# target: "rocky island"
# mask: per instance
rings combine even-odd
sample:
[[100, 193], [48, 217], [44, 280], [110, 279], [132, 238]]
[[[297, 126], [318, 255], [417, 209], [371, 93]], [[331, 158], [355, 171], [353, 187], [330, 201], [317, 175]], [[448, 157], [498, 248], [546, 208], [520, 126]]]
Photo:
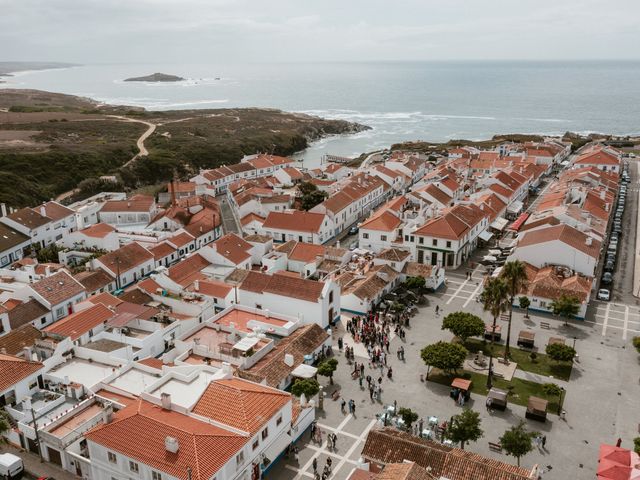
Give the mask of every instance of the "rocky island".
[[127, 82], [173, 82], [184, 81], [184, 78], [178, 76], [161, 73], [155, 73], [145, 76], [128, 78], [123, 81]]

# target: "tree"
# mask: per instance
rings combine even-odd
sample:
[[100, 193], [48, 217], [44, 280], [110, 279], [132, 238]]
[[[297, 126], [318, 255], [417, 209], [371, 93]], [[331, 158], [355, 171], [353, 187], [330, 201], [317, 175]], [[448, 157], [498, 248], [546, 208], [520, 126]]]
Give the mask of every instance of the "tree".
[[405, 284], [406, 288], [416, 290], [421, 290], [425, 287], [426, 281], [424, 277], [418, 276], [414, 276], [412, 277], [408, 277], [405, 282]]
[[502, 435], [499, 440], [501, 446], [507, 455], [516, 457], [518, 466], [520, 466], [520, 458], [533, 450], [532, 439], [538, 434], [535, 432], [527, 432], [524, 427], [526, 422], [521, 421], [517, 426], [513, 426]]
[[567, 322], [567, 320], [572, 319], [577, 315], [580, 309], [580, 301], [578, 298], [564, 294], [563, 294], [557, 299], [552, 301], [551, 306], [553, 314], [565, 319], [565, 325]]
[[635, 439], [634, 437], [634, 451], [639, 454], [640, 454], [640, 437], [636, 437]]
[[57, 244], [53, 243], [46, 247], [40, 248], [36, 253], [38, 263], [59, 263], [59, 254], [60, 248]]
[[329, 377], [330, 383], [333, 386], [333, 375], [337, 368], [338, 362], [337, 358], [331, 358], [326, 360], [325, 360], [318, 365], [317, 369], [317, 373], [322, 376]]
[[559, 362], [564, 361], [571, 361], [575, 357], [576, 353], [575, 349], [573, 347], [563, 344], [548, 344], [546, 347], [546, 354], [551, 358]]
[[297, 187], [300, 192], [302, 196], [310, 194], [318, 190], [317, 186], [312, 183], [308, 182], [300, 182]]
[[464, 449], [465, 443], [478, 440], [485, 434], [481, 428], [481, 419], [478, 412], [465, 408], [460, 414], [454, 415], [446, 431], [446, 437], [456, 443], [460, 443], [460, 448]]
[[495, 331], [497, 319], [507, 309], [508, 295], [507, 284], [500, 278], [490, 278], [487, 282], [484, 290], [481, 295], [484, 310], [489, 312], [493, 317], [491, 341], [491, 346], [489, 350], [490, 359], [489, 364], [489, 370], [487, 378], [487, 388], [492, 388], [492, 377], [493, 373], [492, 369], [493, 361], [493, 348], [495, 341]]
[[542, 389], [546, 395], [551, 396], [560, 396], [562, 392], [562, 388], [556, 384], [552, 383], [544, 383], [546, 384], [542, 384]]
[[635, 336], [633, 339], [633, 345], [640, 354], [640, 336]]
[[528, 280], [525, 264], [519, 260], [505, 262], [501, 275], [507, 285], [509, 296], [509, 315], [504, 355], [505, 361], [509, 355], [513, 305], [516, 295], [526, 287]]
[[295, 396], [300, 398], [303, 393], [307, 399], [314, 397], [319, 391], [319, 386], [318, 382], [314, 379], [297, 379], [293, 385], [292, 384], [291, 393]]
[[303, 196], [301, 200], [301, 207], [306, 211], [310, 210], [317, 205], [323, 202], [327, 197], [327, 193], [323, 191], [318, 190]]
[[406, 427], [410, 428], [413, 422], [419, 418], [419, 415], [415, 412], [408, 408], [402, 407], [398, 409], [398, 414], [402, 419]]
[[461, 368], [468, 354], [468, 350], [461, 345], [441, 341], [425, 347], [421, 350], [421, 357], [427, 366], [434, 367], [442, 370], [447, 373], [455, 372], [457, 369]]
[[484, 322], [477, 316], [467, 312], [460, 311], [451, 313], [445, 316], [442, 323], [442, 329], [451, 331], [452, 334], [459, 338], [464, 343], [469, 337], [482, 335], [485, 330]]
[[526, 296], [521, 296], [519, 299], [519, 304], [520, 308], [525, 310], [525, 318], [529, 318], [529, 316], [528, 311], [531, 303], [529, 298]]

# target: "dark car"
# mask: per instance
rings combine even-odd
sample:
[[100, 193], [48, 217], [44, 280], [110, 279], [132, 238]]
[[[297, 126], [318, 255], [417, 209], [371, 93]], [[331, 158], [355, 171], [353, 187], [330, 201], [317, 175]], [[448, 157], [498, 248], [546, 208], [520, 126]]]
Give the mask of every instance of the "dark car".
[[607, 284], [605, 285], [611, 284], [613, 280], [613, 276], [612, 273], [606, 271], [602, 277], [602, 284]]
[[608, 253], [606, 257], [606, 262], [611, 262], [615, 263], [616, 257], [616, 255], [612, 253]]
[[349, 234], [352, 235], [354, 235], [358, 233], [359, 229], [357, 226], [352, 226], [349, 230]]
[[615, 268], [615, 262], [613, 261], [608, 261], [605, 263], [604, 270], [606, 272], [612, 272]]

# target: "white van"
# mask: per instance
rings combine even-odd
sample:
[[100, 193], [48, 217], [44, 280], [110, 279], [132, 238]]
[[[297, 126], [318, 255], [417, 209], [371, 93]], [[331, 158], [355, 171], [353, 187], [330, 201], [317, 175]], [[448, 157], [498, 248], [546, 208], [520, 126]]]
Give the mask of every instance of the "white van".
[[5, 453], [0, 455], [0, 479], [5, 480], [12, 480], [21, 478], [24, 470], [23, 460], [19, 457], [10, 453]]

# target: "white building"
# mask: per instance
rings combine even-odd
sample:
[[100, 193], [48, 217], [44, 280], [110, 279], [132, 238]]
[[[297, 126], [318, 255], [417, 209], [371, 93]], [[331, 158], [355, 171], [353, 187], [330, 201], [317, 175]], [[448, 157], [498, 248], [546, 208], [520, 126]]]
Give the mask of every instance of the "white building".
[[76, 220], [75, 213], [71, 210], [54, 201], [51, 201], [34, 208], [23, 208], [13, 212], [5, 216], [0, 216], [0, 221], [6, 225], [29, 237], [32, 243], [39, 248], [46, 247], [57, 241], [61, 240], [76, 229]]

